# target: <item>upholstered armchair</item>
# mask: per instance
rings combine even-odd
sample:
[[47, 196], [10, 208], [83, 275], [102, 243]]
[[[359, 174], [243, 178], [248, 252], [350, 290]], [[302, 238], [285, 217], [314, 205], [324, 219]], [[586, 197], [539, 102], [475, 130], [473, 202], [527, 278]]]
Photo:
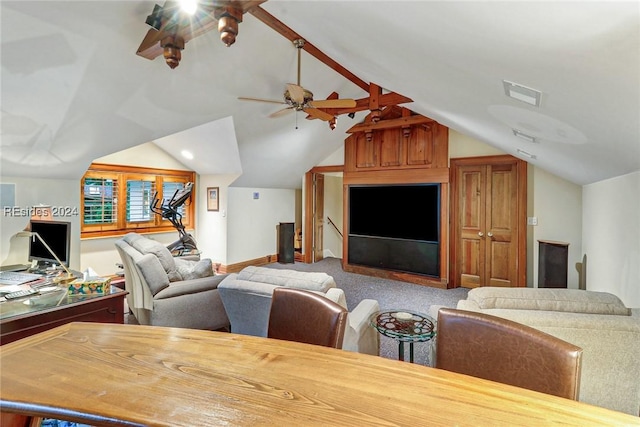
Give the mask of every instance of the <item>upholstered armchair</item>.
[[[231, 332], [240, 334], [266, 337], [267, 333], [273, 290], [278, 287], [289, 287], [312, 291], [318, 293], [348, 309], [343, 289], [336, 288], [336, 283], [332, 277], [324, 273], [295, 271], [291, 270], [250, 266], [237, 273], [229, 274], [220, 284], [218, 288], [231, 323]], [[364, 299], [353, 310], [349, 312], [342, 346], [343, 350], [369, 354], [379, 355], [379, 337], [376, 331], [369, 325], [369, 318], [380, 309], [377, 300]]]
[[198, 261], [181, 259], [172, 257], [168, 249], [160, 243], [135, 233], [129, 233], [114, 243], [123, 261], [125, 277], [125, 288], [129, 293], [126, 298], [129, 307], [139, 324], [213, 330], [229, 327], [229, 322], [217, 288], [225, 275], [214, 275], [210, 259], [203, 259]]

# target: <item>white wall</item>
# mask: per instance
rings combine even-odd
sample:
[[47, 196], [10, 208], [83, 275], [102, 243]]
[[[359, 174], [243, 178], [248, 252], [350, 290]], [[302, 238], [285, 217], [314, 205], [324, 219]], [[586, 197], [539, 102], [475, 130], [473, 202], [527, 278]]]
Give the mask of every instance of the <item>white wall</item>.
[[331, 174], [325, 174], [324, 185], [325, 183], [324, 194], [324, 215], [323, 238], [323, 257], [329, 257], [342, 258], [343, 250], [342, 251], [343, 238], [329, 222], [329, 217], [342, 233], [343, 227], [343, 187], [342, 189], [343, 180], [341, 174], [338, 176]]
[[[243, 188], [229, 187], [227, 195], [227, 265], [258, 258], [277, 253], [277, 227], [280, 222], [295, 222], [295, 206], [296, 190], [287, 189]], [[254, 193], [258, 193], [260, 198], [254, 199]]]
[[618, 296], [629, 307], [640, 307], [640, 171], [630, 174], [584, 186], [583, 191], [582, 231], [583, 235], [583, 250], [587, 257], [586, 287], [590, 290], [610, 292]]
[[[64, 209], [55, 209], [60, 212], [66, 212], [72, 214], [67, 216], [53, 216], [54, 220], [71, 222], [70, 268], [77, 270], [80, 268], [80, 219], [79, 215], [80, 201], [79, 182], [75, 180], [45, 179], [37, 179], [2, 176], [1, 180], [2, 184], [15, 184], [15, 207], [20, 209], [17, 214], [12, 214], [12, 210], [3, 210], [0, 219], [0, 257], [2, 265], [19, 264], [24, 264], [28, 262], [28, 238], [14, 236], [20, 231], [24, 230], [29, 223], [30, 217], [29, 209], [33, 206], [42, 204], [54, 207], [70, 208], [70, 210]], [[23, 211], [25, 215], [20, 215]]]

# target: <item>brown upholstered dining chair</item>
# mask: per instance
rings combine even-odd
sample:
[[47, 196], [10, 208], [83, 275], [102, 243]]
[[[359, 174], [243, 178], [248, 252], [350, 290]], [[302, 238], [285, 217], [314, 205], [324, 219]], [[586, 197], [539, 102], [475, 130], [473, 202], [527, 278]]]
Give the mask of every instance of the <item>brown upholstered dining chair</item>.
[[269, 338], [273, 338], [312, 344], [341, 349], [346, 326], [348, 311], [338, 304], [314, 292], [293, 288], [279, 287], [274, 289], [271, 304], [267, 335]]
[[436, 362], [434, 367], [575, 400], [578, 399], [581, 368], [582, 349], [553, 336], [523, 324], [487, 314], [446, 308], [442, 308], [438, 311]]

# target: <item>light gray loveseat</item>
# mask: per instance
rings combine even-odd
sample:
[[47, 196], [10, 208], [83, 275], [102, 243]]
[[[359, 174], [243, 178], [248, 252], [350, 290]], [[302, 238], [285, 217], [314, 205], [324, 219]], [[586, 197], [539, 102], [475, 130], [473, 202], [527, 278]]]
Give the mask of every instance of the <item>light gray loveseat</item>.
[[[482, 287], [470, 290], [466, 299], [458, 302], [457, 309], [481, 312], [512, 320], [536, 328], [582, 348], [583, 352], [579, 400], [591, 404], [635, 415], [640, 415], [640, 309], [629, 309], [614, 295], [608, 293], [569, 289], [514, 288]], [[436, 317], [439, 307], [433, 306], [429, 312]]]
[[129, 293], [126, 298], [129, 308], [139, 323], [144, 325], [165, 326], [213, 330], [226, 328], [230, 325], [217, 288], [225, 276], [215, 276], [209, 258], [196, 261], [173, 257], [167, 248], [158, 242], [136, 233], [129, 233], [114, 243], [123, 261], [125, 276], [125, 288]]
[[[266, 337], [273, 289], [284, 286], [314, 291], [322, 295], [348, 309], [345, 296], [343, 290], [336, 287], [335, 279], [325, 273], [313, 272], [303, 272], [285, 269], [277, 269], [262, 267], [250, 266], [237, 273], [230, 274], [219, 284], [218, 289], [231, 324], [231, 333]], [[379, 336], [369, 324], [369, 317], [380, 309], [377, 300], [365, 299], [359, 303], [355, 309], [349, 313], [342, 348], [343, 350], [379, 355]]]

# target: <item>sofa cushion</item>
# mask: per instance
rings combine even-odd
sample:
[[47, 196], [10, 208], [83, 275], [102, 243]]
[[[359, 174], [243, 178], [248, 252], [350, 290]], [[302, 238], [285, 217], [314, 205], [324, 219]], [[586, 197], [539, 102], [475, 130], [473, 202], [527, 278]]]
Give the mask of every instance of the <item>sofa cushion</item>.
[[170, 285], [167, 274], [164, 271], [158, 257], [152, 254], [144, 254], [136, 263], [148, 286], [153, 296]]
[[[139, 238], [125, 240], [138, 251], [143, 254], [152, 254], [157, 257], [164, 271], [167, 275], [170, 282], [184, 280], [177, 270], [174, 259], [169, 250], [165, 246], [158, 242], [151, 239], [146, 238], [142, 236], [138, 236]], [[125, 239], [129, 236], [127, 235]]]
[[180, 259], [179, 257], [174, 260], [177, 271], [182, 278], [182, 280], [189, 280], [212, 276], [213, 274], [213, 269], [211, 259], [202, 259], [198, 261]]
[[573, 289], [523, 288], [480, 287], [470, 290], [467, 297], [469, 301], [474, 302], [481, 309], [508, 309], [535, 310], [597, 314], [622, 315], [629, 316], [631, 312], [618, 297], [610, 293], [589, 291]]
[[305, 272], [283, 269], [275, 269], [262, 267], [248, 266], [238, 273], [238, 279], [248, 281], [265, 283], [275, 285], [322, 292], [326, 293], [327, 290], [336, 286], [334, 279], [325, 273], [313, 272]]

